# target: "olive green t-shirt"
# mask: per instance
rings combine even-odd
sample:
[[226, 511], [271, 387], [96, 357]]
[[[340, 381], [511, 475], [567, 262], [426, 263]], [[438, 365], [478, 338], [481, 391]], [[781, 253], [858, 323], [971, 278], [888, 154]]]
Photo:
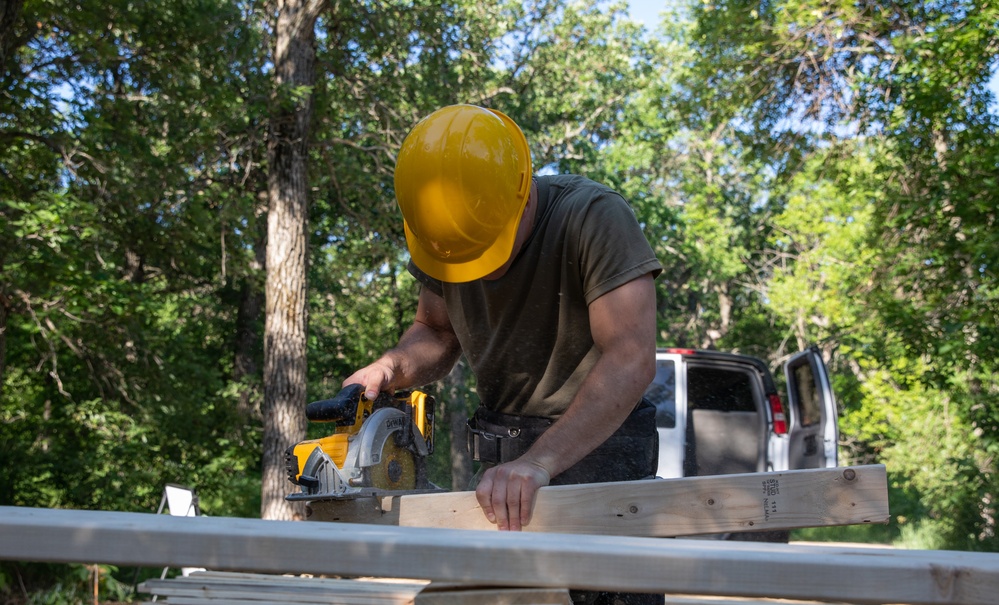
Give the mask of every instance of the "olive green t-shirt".
[[591, 336], [587, 306], [602, 295], [645, 274], [659, 275], [661, 266], [644, 236], [631, 207], [621, 196], [609, 188], [580, 176], [537, 176], [538, 205], [534, 229], [506, 274], [495, 281], [480, 280], [464, 283], [441, 282], [426, 275], [410, 262], [409, 269], [421, 283], [444, 299], [453, 329], [476, 377], [477, 391], [482, 405], [493, 411], [510, 414], [558, 418], [568, 407], [599, 355]]

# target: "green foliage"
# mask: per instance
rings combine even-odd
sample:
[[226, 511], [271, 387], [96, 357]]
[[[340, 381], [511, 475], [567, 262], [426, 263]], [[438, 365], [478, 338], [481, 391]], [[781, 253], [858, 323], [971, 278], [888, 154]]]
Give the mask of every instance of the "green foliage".
[[[257, 446], [252, 428], [244, 430], [233, 406], [231, 337], [235, 313], [218, 303], [225, 290], [226, 260], [240, 268], [227, 274], [246, 274], [244, 244], [236, 232], [225, 239], [226, 220], [252, 226], [253, 210], [234, 217], [231, 204], [254, 199], [231, 190], [210, 198], [205, 194], [231, 184], [235, 162], [222, 159], [231, 148], [220, 145], [219, 133], [227, 131], [226, 142], [238, 141], [246, 129], [232, 109], [248, 90], [230, 77], [232, 64], [251, 60], [235, 47], [219, 52], [240, 29], [238, 9], [229, 3], [169, 3], [158, 6], [155, 15], [129, 3], [106, 3], [93, 12], [54, 3], [25, 3], [24, 40], [7, 75], [11, 95], [3, 98], [4, 128], [0, 135], [18, 142], [0, 154], [0, 166], [11, 176], [0, 191], [1, 301], [6, 308], [2, 412], [5, 424], [4, 460], [32, 460], [32, 464], [4, 464], [0, 476], [4, 504], [155, 511], [165, 482], [193, 483], [222, 503], [216, 513], [246, 514], [235, 494], [226, 494], [231, 477], [257, 467]], [[19, 100], [33, 111], [23, 112], [13, 103]]]
[[954, 404], [955, 394], [926, 387], [922, 377], [929, 371], [928, 364], [899, 357], [888, 367], [861, 360], [865, 380], [862, 385], [863, 399], [859, 407], [843, 414], [841, 429], [873, 450], [876, 457], [891, 469], [894, 483], [905, 489], [894, 502], [892, 523], [900, 533], [900, 543], [913, 547], [931, 538], [937, 542], [932, 548], [978, 549], [988, 545], [982, 538], [989, 530], [982, 518], [988, 515], [988, 475], [981, 472], [988, 468], [987, 449], [980, 441], [981, 435]]
[[73, 605], [95, 602], [95, 597], [102, 602], [129, 602], [132, 598], [132, 587], [117, 567], [106, 565], [86, 565], [24, 564], [4, 562], [0, 564], [0, 597], [6, 603], [24, 603], [28, 605]]
[[996, 7], [975, 2], [937, 3], [851, 4], [792, 0], [766, 4], [722, 1], [693, 5], [691, 81], [711, 83], [694, 89], [692, 114], [708, 123], [720, 119], [748, 144], [746, 158], [761, 159], [776, 178], [765, 183], [773, 227], [756, 274], [772, 325], [786, 325], [799, 345], [821, 342], [833, 369], [844, 414], [841, 428], [846, 454], [854, 461], [885, 461], [898, 488], [893, 491], [893, 535], [908, 543], [953, 548], [995, 549], [996, 427], [992, 405], [985, 403], [995, 372], [995, 191], [996, 169], [994, 97], [984, 87], [996, 62]]

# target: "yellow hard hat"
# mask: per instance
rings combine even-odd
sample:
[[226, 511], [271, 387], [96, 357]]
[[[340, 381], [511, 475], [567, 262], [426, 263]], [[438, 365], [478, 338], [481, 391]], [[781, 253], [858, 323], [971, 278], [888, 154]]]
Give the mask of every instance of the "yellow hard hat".
[[398, 155], [394, 178], [396, 197], [403, 216], [408, 248], [416, 266], [435, 279], [456, 283], [479, 279], [498, 269], [509, 259], [531, 187], [531, 158], [525, 135], [512, 120], [500, 112], [471, 105], [454, 105], [440, 109], [420, 121], [407, 136]]

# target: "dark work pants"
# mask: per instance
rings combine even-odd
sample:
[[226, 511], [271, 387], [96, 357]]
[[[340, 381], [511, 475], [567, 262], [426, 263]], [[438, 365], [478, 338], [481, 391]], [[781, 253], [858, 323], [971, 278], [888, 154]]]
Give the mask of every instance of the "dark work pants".
[[[550, 485], [565, 485], [650, 479], [655, 477], [658, 461], [658, 437], [655, 421], [655, 407], [644, 398], [636, 407], [623, 424], [608, 440], [576, 464], [552, 479]], [[663, 605], [665, 600], [664, 594], [633, 593], [571, 590], [570, 594], [574, 605]], [[488, 420], [499, 422], [500, 417], [493, 414]], [[479, 414], [489, 414], [480, 409]], [[473, 481], [477, 483], [480, 472]], [[525, 446], [519, 451], [527, 451]]]

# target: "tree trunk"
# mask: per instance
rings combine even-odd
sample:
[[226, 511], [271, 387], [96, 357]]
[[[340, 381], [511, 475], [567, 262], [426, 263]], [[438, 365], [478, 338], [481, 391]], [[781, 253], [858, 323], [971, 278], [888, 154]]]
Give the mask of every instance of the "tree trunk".
[[284, 450], [304, 438], [306, 431], [306, 330], [308, 182], [307, 178], [308, 142], [312, 97], [311, 87], [314, 83], [315, 25], [324, 0], [277, 0], [274, 58], [274, 84], [268, 145], [268, 217], [266, 305], [264, 349], [264, 421], [261, 508], [261, 518], [290, 520], [303, 517], [301, 506], [294, 506], [284, 499], [291, 489], [284, 463]]
[[3, 390], [5, 382], [6, 346], [7, 339], [8, 309], [7, 299], [0, 288], [0, 400], [2, 400]]
[[259, 273], [266, 265], [266, 225], [258, 225], [257, 235], [254, 239], [254, 260], [247, 275], [242, 278], [240, 289], [236, 326], [236, 337], [234, 347], [234, 365], [233, 380], [240, 385], [237, 407], [238, 416], [241, 420], [240, 435], [244, 434], [244, 427], [257, 426], [262, 418], [262, 386], [259, 380], [260, 322], [264, 312], [266, 302], [264, 285], [259, 278]]
[[464, 356], [455, 365], [450, 373], [444, 380], [445, 406], [450, 432], [451, 486], [452, 491], [458, 491], [467, 490], [473, 474], [473, 462], [467, 448], [466, 423], [469, 416], [469, 406], [466, 398], [468, 370]]
[[260, 418], [259, 386], [255, 380], [260, 367], [255, 353], [259, 351], [259, 328], [258, 323], [264, 304], [264, 294], [252, 276], [245, 278], [240, 289], [236, 326], [236, 341], [234, 347], [234, 365], [233, 380], [239, 384], [239, 396], [237, 405], [239, 417], [246, 427]]
[[14, 48], [25, 42], [25, 40], [19, 40], [16, 31], [19, 20], [20, 21], [23, 8], [24, 0], [6, 0], [0, 4], [0, 82], [4, 81], [7, 71], [7, 63]]

